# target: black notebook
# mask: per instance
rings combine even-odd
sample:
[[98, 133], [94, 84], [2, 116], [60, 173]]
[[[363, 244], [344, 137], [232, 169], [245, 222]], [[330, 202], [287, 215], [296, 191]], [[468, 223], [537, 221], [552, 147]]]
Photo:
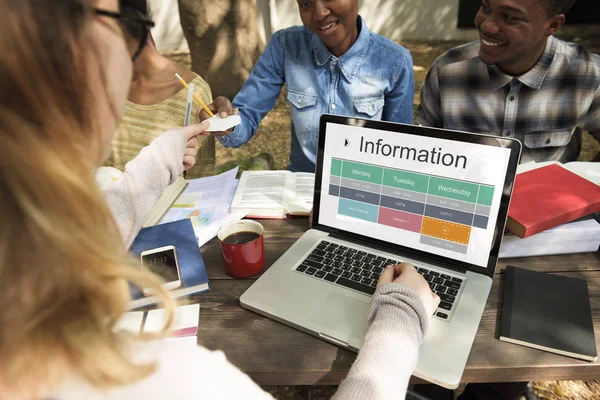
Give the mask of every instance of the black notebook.
[[504, 284], [504, 295], [500, 334], [500, 340], [589, 361], [596, 361], [597, 353], [587, 284], [584, 279], [561, 276], [511, 266], [507, 266]]

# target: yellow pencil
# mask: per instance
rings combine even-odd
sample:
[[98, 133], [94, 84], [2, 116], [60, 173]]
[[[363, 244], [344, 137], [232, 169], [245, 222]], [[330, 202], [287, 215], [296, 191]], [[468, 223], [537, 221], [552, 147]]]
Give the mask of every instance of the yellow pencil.
[[[213, 117], [214, 115], [203, 101], [194, 93], [193, 95], [195, 99], [209, 115], [209, 116]], [[189, 86], [187, 84], [177, 72], [175, 75], [179, 80], [184, 87], [189, 90]]]

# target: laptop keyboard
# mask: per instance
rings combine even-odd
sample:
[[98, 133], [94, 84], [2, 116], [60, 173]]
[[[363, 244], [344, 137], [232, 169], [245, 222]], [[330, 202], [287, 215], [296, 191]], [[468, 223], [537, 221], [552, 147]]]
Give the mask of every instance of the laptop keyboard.
[[[296, 267], [296, 271], [342, 286], [371, 295], [375, 292], [379, 276], [387, 265], [395, 265], [402, 262], [396, 259], [391, 259], [326, 241], [321, 241], [313, 251]], [[457, 298], [463, 282], [462, 278], [452, 276], [425, 268], [415, 266], [416, 270], [422, 275], [429, 284], [432, 290], [440, 297], [441, 301], [435, 316], [443, 320], [448, 320]]]

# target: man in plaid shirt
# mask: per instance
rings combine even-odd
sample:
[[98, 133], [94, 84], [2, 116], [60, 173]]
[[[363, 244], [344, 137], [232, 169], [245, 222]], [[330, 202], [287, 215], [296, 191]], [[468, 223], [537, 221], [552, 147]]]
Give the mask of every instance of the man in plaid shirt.
[[[523, 143], [522, 162], [533, 160], [538, 162], [553, 160], [564, 162], [577, 160], [581, 147], [582, 130], [588, 131], [600, 142], [600, 57], [585, 50], [582, 46], [565, 42], [551, 36], [563, 26], [566, 13], [576, 0], [483, 0], [474, 22], [480, 33], [480, 40], [450, 50], [435, 61], [428, 74], [421, 90], [421, 100], [415, 116], [415, 123], [434, 127], [490, 134], [518, 139]], [[514, 400], [527, 390], [527, 382], [468, 384], [458, 400]], [[434, 385], [415, 385], [415, 390], [431, 399], [442, 400], [454, 399], [453, 392]]]
[[533, 160], [538, 162], [554, 160], [564, 162], [577, 160], [581, 147], [582, 130], [587, 131], [600, 141], [600, 56], [587, 51], [583, 46], [563, 41], [551, 36], [564, 25], [565, 15], [576, 0], [483, 0], [474, 22], [480, 31], [480, 40], [451, 49], [435, 61], [421, 89], [421, 101], [415, 116], [415, 123], [434, 127], [490, 134], [518, 139], [523, 143], [522, 162]]

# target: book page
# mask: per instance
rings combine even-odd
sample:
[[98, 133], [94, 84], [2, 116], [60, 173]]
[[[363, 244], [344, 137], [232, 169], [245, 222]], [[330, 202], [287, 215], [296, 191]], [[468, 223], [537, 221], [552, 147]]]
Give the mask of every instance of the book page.
[[295, 197], [300, 200], [312, 205], [313, 201], [314, 190], [315, 174], [313, 173], [294, 173], [295, 181]]
[[286, 180], [291, 173], [288, 171], [244, 171], [242, 175], [235, 195], [231, 205], [233, 211], [240, 209], [276, 209], [285, 210], [286, 184]]
[[309, 213], [313, 205], [315, 175], [315, 173], [293, 173], [290, 182], [290, 195], [288, 199], [288, 210], [291, 215], [304, 215]]
[[[198, 304], [180, 306], [175, 308], [174, 322], [169, 331], [169, 336], [174, 336], [178, 337], [196, 335], [199, 321], [200, 305]], [[145, 323], [144, 322], [143, 332], [160, 332], [165, 326], [167, 319], [167, 314], [166, 310], [161, 308], [148, 311]]]
[[133, 312], [127, 312], [122, 315], [117, 322], [114, 327], [114, 332], [123, 331], [134, 333], [139, 333], [141, 329], [144, 315], [144, 311], [137, 311]]
[[563, 167], [580, 176], [600, 186], [600, 163], [596, 162], [592, 162], [572, 161], [573, 162], [568, 162], [562, 165]]
[[188, 180], [189, 185], [174, 202], [172, 206], [161, 220], [161, 224], [187, 218], [190, 219], [195, 230], [203, 228], [220, 219], [224, 214], [228, 214], [228, 207], [232, 190], [237, 183], [235, 177], [238, 169], [237, 167], [219, 175]]

